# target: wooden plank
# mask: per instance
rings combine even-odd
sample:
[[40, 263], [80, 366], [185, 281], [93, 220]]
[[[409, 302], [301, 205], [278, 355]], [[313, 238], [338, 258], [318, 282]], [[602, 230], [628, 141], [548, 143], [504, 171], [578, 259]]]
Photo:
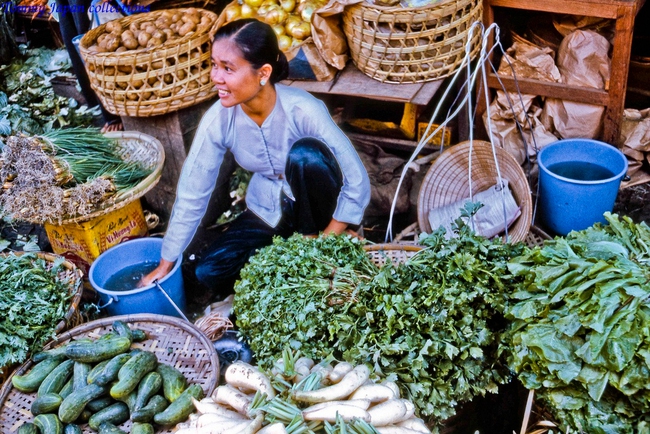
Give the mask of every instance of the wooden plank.
[[329, 93], [334, 83], [334, 80], [330, 81], [315, 81], [293, 80], [285, 80], [280, 83], [288, 86], [300, 88], [309, 92], [316, 93]]
[[[353, 143], [370, 144], [378, 145], [386, 149], [391, 149], [400, 151], [413, 152], [417, 146], [418, 142], [409, 140], [394, 138], [377, 136], [357, 133], [347, 132], [346, 134]], [[441, 147], [428, 142], [422, 149], [421, 154], [425, 155], [439, 150]]]
[[605, 106], [609, 103], [610, 99], [609, 93], [605, 90], [574, 86], [561, 83], [546, 82], [535, 80], [522, 78], [518, 78], [516, 82], [512, 77], [500, 76], [498, 78], [493, 74], [488, 74], [488, 86], [491, 88], [502, 89], [499, 78], [508, 92], [517, 92], [518, 87], [522, 94], [538, 95], [565, 100]]
[[603, 18], [616, 19], [619, 5], [633, 7], [641, 0], [547, 0], [543, 1], [531, 0], [489, 0], [492, 7], [502, 7], [531, 10], [555, 13], [562, 13], [578, 15], [585, 15]]
[[404, 103], [411, 102], [422, 86], [422, 83], [394, 84], [383, 83], [369, 77], [357, 69], [352, 63], [348, 63], [343, 71], [340, 73], [330, 91], [330, 93], [388, 101], [399, 102]]

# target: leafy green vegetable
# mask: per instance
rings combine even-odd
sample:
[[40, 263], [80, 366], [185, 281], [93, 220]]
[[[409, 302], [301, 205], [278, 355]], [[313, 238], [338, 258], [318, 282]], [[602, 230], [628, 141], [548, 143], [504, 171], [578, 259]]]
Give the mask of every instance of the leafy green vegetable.
[[355, 364], [366, 363], [373, 365], [376, 374], [398, 382], [407, 398], [414, 402], [420, 414], [441, 421], [453, 415], [458, 404], [488, 392], [496, 392], [498, 384], [509, 381], [509, 371], [498, 359], [497, 350], [501, 331], [506, 327], [501, 315], [514, 282], [507, 269], [508, 261], [523, 250], [522, 245], [511, 245], [474, 235], [462, 220], [456, 222], [456, 236], [446, 240], [443, 229], [420, 239], [426, 248], [399, 267], [389, 262], [380, 269], [371, 264], [358, 241], [345, 237], [304, 238], [298, 234], [287, 240], [276, 239], [273, 245], [258, 252], [242, 270], [241, 279], [236, 285], [234, 307], [240, 332], [246, 335], [260, 365], [268, 367], [286, 345], [314, 359], [321, 359], [329, 354]]
[[100, 115], [99, 107], [89, 109], [86, 105], [81, 106], [72, 98], [66, 98], [55, 94], [50, 80], [55, 76], [68, 74], [71, 67], [70, 61], [65, 49], [53, 50], [45, 48], [28, 49], [21, 45], [23, 53], [22, 57], [15, 58], [13, 62], [6, 65], [0, 66], [0, 134], [8, 136], [12, 132], [22, 132], [36, 134], [68, 126], [88, 126]]
[[650, 229], [645, 223], [635, 224], [628, 218], [606, 213], [607, 225], [600, 225], [546, 242], [542, 248], [530, 249], [510, 262], [509, 270], [524, 279], [506, 312], [512, 322], [502, 350], [508, 354], [508, 363], [528, 389], [540, 389], [538, 394], [565, 427], [598, 433], [648, 432], [641, 429], [650, 419], [647, 415], [650, 410], [650, 277]]
[[0, 325], [0, 369], [4, 369], [16, 363], [23, 363], [30, 353], [41, 349], [43, 345], [53, 337], [57, 325], [64, 317], [69, 307], [71, 279], [75, 278], [63, 267], [63, 259], [49, 263], [32, 252], [17, 256], [12, 254], [0, 258], [0, 311], [4, 313]]

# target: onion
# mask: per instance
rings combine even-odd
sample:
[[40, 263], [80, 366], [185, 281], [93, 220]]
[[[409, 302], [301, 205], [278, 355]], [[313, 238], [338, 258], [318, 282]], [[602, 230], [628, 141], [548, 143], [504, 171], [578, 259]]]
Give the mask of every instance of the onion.
[[248, 3], [244, 3], [243, 5], [242, 3], [240, 10], [241, 10], [240, 14], [241, 18], [250, 18], [254, 16], [256, 12], [254, 8], [249, 5]]
[[264, 21], [268, 24], [273, 25], [280, 23], [282, 18], [281, 13], [281, 8], [276, 5], [272, 5], [274, 6], [269, 6], [268, 10], [265, 15], [264, 17]]
[[234, 3], [229, 5], [225, 8], [224, 14], [225, 12], [226, 21], [229, 22], [237, 20], [241, 15], [241, 9], [239, 5], [240, 4]]
[[286, 35], [279, 35], [278, 38], [278, 45], [280, 50], [284, 52], [291, 48], [292, 42], [292, 38]]
[[303, 40], [311, 35], [311, 24], [303, 21], [299, 24], [293, 27], [290, 33], [293, 38]]
[[280, 5], [282, 9], [289, 13], [293, 11], [296, 5], [296, 1], [294, 0], [280, 0]]
[[250, 7], [254, 9], [259, 7], [262, 4], [263, 0], [244, 0], [244, 3], [248, 4]]
[[301, 10], [300, 14], [302, 18], [305, 22], [310, 23], [314, 12], [316, 8], [313, 4], [309, 4], [305, 3], [307, 5]]
[[276, 24], [272, 26], [272, 27], [277, 36], [285, 35], [286, 31], [285, 32], [285, 27], [281, 24]]
[[285, 25], [286, 33], [291, 34], [291, 32], [293, 28], [294, 27], [302, 22], [302, 19], [298, 16], [293, 14], [289, 14], [285, 21]]

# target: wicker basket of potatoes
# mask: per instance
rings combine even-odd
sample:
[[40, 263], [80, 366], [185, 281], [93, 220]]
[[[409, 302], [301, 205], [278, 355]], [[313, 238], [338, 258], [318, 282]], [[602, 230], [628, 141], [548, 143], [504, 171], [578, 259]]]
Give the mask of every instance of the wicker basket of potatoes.
[[210, 78], [211, 50], [210, 30], [218, 16], [210, 11], [197, 8], [178, 8], [133, 15], [103, 24], [87, 32], [80, 41], [79, 48], [93, 88], [106, 109], [115, 115], [144, 117], [164, 114], [194, 105], [215, 96]]

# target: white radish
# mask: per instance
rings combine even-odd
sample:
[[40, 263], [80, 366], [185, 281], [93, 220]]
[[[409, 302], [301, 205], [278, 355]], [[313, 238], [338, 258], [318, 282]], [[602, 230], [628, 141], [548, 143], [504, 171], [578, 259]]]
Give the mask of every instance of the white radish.
[[221, 422], [218, 422], [200, 427], [198, 429], [196, 432], [198, 434], [235, 434], [242, 433], [245, 428], [250, 424], [250, 420], [243, 420], [237, 424], [233, 426], [229, 425], [225, 425]]
[[255, 417], [256, 418], [249, 423], [242, 431], [235, 431], [231, 434], [252, 434], [256, 433], [261, 429], [264, 419], [264, 414], [260, 413]]
[[400, 398], [401, 394], [398, 386], [395, 382], [391, 381], [383, 381], [381, 384], [388, 387], [392, 389], [396, 398]]
[[305, 357], [300, 357], [294, 364], [294, 371], [296, 372], [296, 376], [294, 378], [294, 382], [298, 382], [305, 378], [306, 376], [310, 374], [310, 369], [315, 365], [312, 359]]
[[268, 377], [257, 368], [249, 364], [242, 361], [236, 361], [227, 367], [225, 374], [225, 381], [232, 386], [245, 390], [258, 391], [267, 395], [270, 400], [275, 397], [275, 392]]
[[349, 372], [336, 384], [311, 391], [297, 391], [293, 392], [294, 399], [298, 401], [310, 403], [315, 403], [345, 399], [349, 396], [369, 378], [370, 372], [369, 368], [362, 364], [357, 366]]
[[415, 416], [415, 405], [410, 401], [406, 399], [402, 399], [402, 401], [406, 407], [406, 412], [404, 416], [400, 421], [401, 422], [405, 420], [407, 420]]
[[201, 434], [198, 427], [184, 427], [178, 429], [173, 433], [177, 434]]
[[396, 426], [406, 428], [417, 431], [423, 434], [431, 434], [431, 430], [427, 426], [421, 418], [413, 417], [403, 421], [396, 424]]
[[287, 432], [284, 424], [280, 422], [276, 422], [276, 423], [271, 424], [264, 427], [258, 431], [257, 430], [257, 434], [286, 434]]
[[330, 382], [335, 384], [342, 380], [345, 375], [353, 370], [354, 366], [350, 363], [346, 362], [341, 362], [334, 366], [331, 372], [329, 373], [328, 378]]
[[212, 399], [217, 403], [227, 405], [234, 409], [238, 412], [244, 414], [248, 414], [252, 398], [229, 384], [225, 384], [216, 388], [212, 394]]
[[340, 400], [324, 402], [312, 405], [303, 410], [308, 412], [318, 410], [335, 404], [348, 405], [360, 408], [367, 410], [370, 406], [371, 402], [368, 400], [364, 400], [358, 399], [360, 400]]
[[235, 423], [239, 423], [249, 420], [245, 418], [228, 418], [222, 415], [217, 414], [213, 413], [207, 413], [202, 415], [198, 419], [196, 423], [197, 426], [201, 426], [210, 425], [214, 423], [230, 424], [234, 425]]
[[420, 431], [413, 430], [408, 428], [392, 425], [389, 426], [375, 427], [376, 431], [380, 434], [420, 434]]
[[361, 386], [351, 395], [350, 395], [349, 399], [368, 399], [372, 402], [380, 402], [385, 401], [389, 399], [395, 398], [394, 390], [385, 385], [374, 383], [369, 384], [365, 384]]
[[214, 402], [211, 398], [205, 398], [199, 401], [193, 398], [192, 397], [192, 402], [199, 413], [204, 414], [217, 414], [225, 418], [230, 419], [234, 419], [239, 418], [244, 419], [244, 416], [237, 412], [229, 409], [224, 406]]
[[319, 421], [336, 422], [338, 414], [346, 423], [356, 418], [369, 422], [370, 418], [369, 412], [361, 408], [349, 405], [341, 404], [334, 404], [315, 410], [308, 411], [308, 409], [303, 410], [302, 414], [304, 420], [309, 421], [314, 420]]
[[374, 427], [379, 427], [393, 424], [406, 419], [407, 411], [408, 411], [403, 399], [390, 399], [371, 407], [368, 411], [371, 418], [370, 422]]

